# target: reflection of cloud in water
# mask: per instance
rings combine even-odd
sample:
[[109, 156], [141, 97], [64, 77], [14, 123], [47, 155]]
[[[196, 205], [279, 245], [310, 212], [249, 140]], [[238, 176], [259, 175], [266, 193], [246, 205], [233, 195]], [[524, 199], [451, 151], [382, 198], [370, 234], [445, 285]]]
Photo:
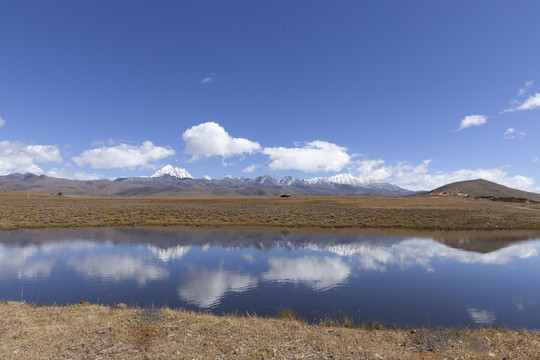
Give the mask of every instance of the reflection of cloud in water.
[[241, 255], [244, 260], [249, 263], [252, 264], [255, 262], [254, 256], [250, 254], [245, 254], [245, 253]]
[[38, 253], [38, 247], [34, 246], [26, 247], [7, 247], [0, 243], [0, 278], [8, 279], [15, 277], [18, 279], [25, 279], [44, 278], [49, 277], [51, 271], [55, 264], [55, 260], [48, 260], [36, 258], [35, 257]]
[[226, 270], [211, 271], [205, 270], [197, 271], [193, 270], [182, 276], [181, 285], [178, 289], [178, 294], [184, 301], [202, 308], [207, 308], [217, 304], [224, 295], [228, 292], [242, 292], [253, 288], [257, 283], [257, 279], [250, 275], [244, 275]]
[[475, 324], [484, 325], [491, 325], [496, 319], [495, 313], [493, 311], [485, 310], [481, 310], [474, 308], [467, 308], [467, 311], [472, 320]]
[[523, 312], [528, 308], [536, 308], [536, 300], [533, 298], [529, 297], [525, 298], [517, 296], [513, 298], [513, 303], [518, 311]]
[[152, 245], [147, 246], [153, 254], [161, 261], [166, 262], [173, 260], [179, 260], [188, 253], [191, 248], [191, 246], [178, 245], [178, 246], [166, 248], [162, 248]]
[[435, 259], [443, 260], [445, 259], [467, 264], [488, 264], [503, 265], [517, 258], [525, 259], [538, 256], [538, 243], [525, 243], [512, 245], [502, 249], [485, 254], [456, 249], [432, 240], [413, 238], [388, 247], [369, 245], [358, 243], [354, 244], [336, 245], [326, 247], [320, 246], [310, 246], [311, 249], [329, 251], [344, 256], [352, 256], [357, 262], [360, 269], [371, 271], [385, 271], [387, 266], [394, 265], [404, 268], [419, 266], [432, 272], [431, 261]]
[[[55, 242], [45, 243], [40, 246], [41, 250], [45, 253], [51, 253], [57, 256], [61, 253], [72, 253], [76, 252], [89, 251], [97, 248], [98, 244], [94, 241], [88, 240], [74, 240], [67, 242]], [[106, 244], [100, 244], [99, 247], [104, 247]]]
[[103, 280], [117, 282], [131, 280], [135, 280], [139, 285], [143, 285], [149, 281], [164, 279], [169, 276], [168, 271], [160, 267], [146, 263], [140, 259], [124, 255], [123, 256], [107, 255], [103, 256], [97, 255], [90, 255], [83, 258], [70, 258], [67, 263], [68, 266], [73, 268], [76, 272], [83, 276], [93, 279], [98, 278]]
[[301, 283], [305, 283], [314, 289], [319, 290], [327, 290], [345, 281], [350, 273], [350, 269], [348, 265], [343, 262], [341, 258], [337, 257], [327, 257], [323, 258], [313, 257], [303, 257], [301, 258], [271, 258], [268, 260], [269, 266], [269, 271], [262, 275], [264, 279], [270, 281]]

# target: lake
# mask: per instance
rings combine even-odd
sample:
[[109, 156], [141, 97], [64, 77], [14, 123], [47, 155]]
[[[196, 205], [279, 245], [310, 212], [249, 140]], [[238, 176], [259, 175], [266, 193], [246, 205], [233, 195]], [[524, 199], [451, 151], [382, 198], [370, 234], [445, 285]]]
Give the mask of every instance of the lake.
[[0, 301], [19, 300], [40, 304], [73, 304], [83, 300], [93, 303], [114, 304], [122, 302], [130, 305], [182, 307], [220, 314], [232, 313], [274, 316], [283, 308], [291, 309], [310, 323], [330, 318], [340, 320], [347, 316], [357, 322], [377, 321], [389, 326], [502, 326], [512, 328], [540, 329], [540, 237], [499, 233], [487, 234], [458, 233], [434, 235], [353, 235], [345, 233], [316, 232], [311, 233], [245, 230], [104, 228], [99, 229], [41, 230], [0, 232]]

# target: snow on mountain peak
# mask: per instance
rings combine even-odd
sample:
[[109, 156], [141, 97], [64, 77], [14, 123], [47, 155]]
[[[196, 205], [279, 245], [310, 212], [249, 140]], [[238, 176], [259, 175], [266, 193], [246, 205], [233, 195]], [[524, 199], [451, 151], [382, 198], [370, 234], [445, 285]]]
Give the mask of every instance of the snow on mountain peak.
[[319, 177], [306, 180], [310, 183], [314, 184], [329, 183], [341, 184], [357, 186], [364, 186], [373, 183], [373, 181], [368, 180], [355, 176], [351, 174], [346, 173], [344, 174], [338, 174], [327, 178]]
[[168, 175], [182, 179], [184, 178], [188, 178], [193, 179], [192, 175], [186, 170], [182, 168], [174, 167], [170, 165], [168, 165], [159, 170], [150, 177], [154, 178], [164, 176], [164, 175]]

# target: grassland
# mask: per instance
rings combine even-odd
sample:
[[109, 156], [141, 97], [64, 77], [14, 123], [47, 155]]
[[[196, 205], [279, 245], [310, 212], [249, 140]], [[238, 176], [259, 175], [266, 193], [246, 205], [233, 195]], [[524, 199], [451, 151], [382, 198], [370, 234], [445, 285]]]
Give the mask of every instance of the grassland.
[[61, 307], [39, 307], [22, 303], [0, 303], [0, 358], [5, 359], [264, 359], [479, 359], [540, 359], [540, 334], [499, 329], [439, 329], [401, 330], [369, 329], [330, 325], [310, 325], [294, 319], [265, 319], [256, 317], [220, 316], [168, 309], [140, 309], [121, 306], [112, 307], [84, 304]]
[[301, 196], [288, 198], [272, 197], [168, 197], [112, 198], [56, 196], [18, 192], [0, 192], [0, 229], [124, 226], [262, 226], [300, 228], [401, 229], [426, 230], [540, 230], [540, 205], [507, 203], [482, 200], [451, 198], [393, 198]]

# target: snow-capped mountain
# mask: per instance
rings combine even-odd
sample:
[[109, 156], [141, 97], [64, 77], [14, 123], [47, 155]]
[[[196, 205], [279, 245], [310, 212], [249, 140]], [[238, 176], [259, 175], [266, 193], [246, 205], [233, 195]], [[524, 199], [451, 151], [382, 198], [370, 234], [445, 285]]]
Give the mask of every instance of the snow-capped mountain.
[[370, 179], [366, 179], [355, 176], [351, 174], [338, 174], [327, 178], [319, 177], [305, 180], [311, 184], [328, 184], [330, 183], [364, 187], [366, 186], [370, 186], [375, 183], [377, 183], [377, 181]]
[[289, 194], [296, 195], [327, 195], [392, 196], [409, 194], [412, 192], [394, 185], [387, 183], [357, 178], [349, 174], [343, 174], [327, 178], [318, 178], [306, 180], [296, 178], [292, 176], [286, 176], [278, 180], [269, 175], [265, 175], [254, 178], [228, 176], [222, 179], [212, 179], [208, 177], [201, 179], [195, 179], [185, 169], [177, 168], [168, 165], [158, 171], [151, 177], [132, 177], [118, 178], [114, 180], [81, 181], [51, 178], [44, 175], [39, 176], [31, 174], [13, 174], [5, 176], [0, 176], [0, 190], [8, 190], [25, 191], [29, 189], [38, 192], [61, 192], [67, 194], [84, 194], [113, 196], [158, 196], [181, 195], [208, 195], [231, 196], [244, 195], [248, 196]]
[[291, 176], [286, 176], [282, 178], [281, 179], [279, 182], [280, 185], [289, 186], [295, 185], [298, 184], [305, 184], [306, 182], [305, 180], [299, 179], [295, 177]]
[[186, 170], [182, 168], [174, 167], [170, 165], [167, 165], [153, 174], [151, 177], [154, 178], [161, 177], [165, 175], [167, 175], [182, 179], [188, 178], [193, 180], [193, 176]]

